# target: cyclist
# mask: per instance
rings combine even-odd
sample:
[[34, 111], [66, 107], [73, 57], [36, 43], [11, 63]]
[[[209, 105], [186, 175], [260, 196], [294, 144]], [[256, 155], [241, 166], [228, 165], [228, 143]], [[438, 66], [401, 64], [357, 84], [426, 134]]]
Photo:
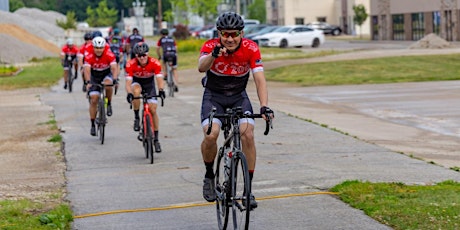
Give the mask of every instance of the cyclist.
[[[161, 38], [158, 40], [157, 45], [157, 49], [156, 51], [160, 61], [161, 59], [164, 72], [164, 76], [167, 76], [167, 71], [166, 65], [169, 59], [170, 60], [171, 60], [173, 65], [172, 68], [172, 72], [174, 81], [176, 84], [175, 90], [173, 91], [178, 92], [178, 88], [177, 86], [178, 82], [177, 67], [177, 46], [175, 41], [172, 37], [168, 36], [170, 34], [169, 33], [168, 29], [162, 29], [160, 33], [161, 33]], [[160, 50], [162, 50], [163, 55], [162, 56]]]
[[[70, 62], [74, 62], [75, 74], [74, 78], [76, 79], [77, 77], [77, 72], [78, 68], [77, 59], [78, 48], [74, 45], [73, 41], [70, 37], [68, 40], [67, 38], [66, 44], [62, 47], [60, 55], [61, 63], [63, 67], [64, 73], [64, 89], [67, 89], [67, 83], [68, 79], [69, 67]], [[68, 59], [70, 56], [70, 60]]]
[[[92, 50], [85, 58], [84, 64], [85, 80], [90, 98], [90, 105], [89, 109], [91, 124], [91, 129], [90, 133], [93, 137], [96, 135], [95, 120], [97, 113], [97, 104], [99, 96], [99, 88], [96, 84], [117, 84], [117, 66], [115, 56], [106, 45], [106, 41], [103, 37], [99, 36], [92, 39]], [[105, 87], [105, 94], [107, 98], [107, 116], [112, 116], [112, 111], [111, 101], [112, 97], [112, 87]]]
[[[159, 61], [153, 58], [148, 55], [149, 47], [145, 42], [138, 42], [133, 48], [133, 53], [135, 54], [136, 58], [129, 61], [126, 65], [126, 82], [125, 86], [127, 93], [127, 101], [133, 104], [134, 116], [134, 124], [133, 128], [135, 132], [140, 130], [139, 122], [140, 118], [139, 116], [140, 100], [132, 98], [139, 97], [143, 90], [151, 95], [156, 95], [155, 81], [158, 88], [158, 95], [164, 99], [165, 97], [163, 76], [161, 70], [161, 65]], [[153, 116], [154, 132], [154, 142], [155, 152], [161, 152], [161, 147], [158, 139], [159, 119], [158, 114], [156, 111], [158, 102], [156, 98], [152, 98], [148, 100], [150, 111]]]
[[123, 56], [123, 50], [122, 39], [119, 34], [120, 34], [118, 28], [115, 28], [113, 31], [113, 35], [111, 35], [107, 38], [111, 51], [115, 54], [116, 58], [117, 66], [117, 70], [121, 69], [120, 68], [120, 61]]
[[135, 53], [134, 55], [133, 49], [134, 45], [138, 43], [139, 42], [144, 42], [144, 40], [143, 36], [139, 34], [139, 32], [137, 28], [133, 28], [133, 32], [132, 34], [128, 36], [127, 40], [128, 46], [130, 53], [130, 58], [133, 59], [135, 58]]
[[[84, 38], [85, 42], [82, 44], [77, 55], [78, 59], [78, 66], [80, 66], [81, 70], [83, 69], [83, 63], [84, 57], [88, 54], [89, 50], [89, 47], [93, 46], [92, 45], [92, 39], [93, 37], [91, 33], [89, 32], [88, 32], [84, 34]], [[82, 75], [83, 84], [82, 89], [83, 92], [86, 92], [86, 85], [85, 80], [84, 73], [85, 72], [81, 71]]]
[[[198, 68], [199, 72], [206, 72], [206, 76], [201, 80], [204, 88], [201, 111], [201, 118], [204, 136], [201, 146], [201, 150], [206, 170], [203, 188], [203, 195], [204, 199], [210, 202], [214, 201], [216, 197], [214, 185], [214, 173], [213, 166], [217, 151], [217, 140], [222, 122], [218, 119], [212, 121], [217, 125], [213, 126], [210, 135], [206, 134], [209, 122], [208, 116], [213, 106], [217, 108], [217, 113], [224, 113], [226, 108], [232, 108], [238, 106], [242, 106], [244, 113], [254, 113], [246, 89], [247, 84], [251, 71], [253, 76], [259, 100], [260, 107], [260, 112], [266, 120], [268, 115], [273, 118], [274, 114], [268, 107], [268, 95], [261, 57], [260, 51], [256, 43], [243, 37], [244, 22], [241, 16], [233, 12], [225, 12], [219, 16], [216, 22], [216, 26], [219, 34], [218, 38], [209, 40], [202, 45]], [[256, 161], [256, 150], [254, 140], [254, 119], [241, 119], [240, 124], [242, 145], [242, 149], [246, 156], [248, 164], [250, 181], [252, 183]], [[257, 203], [252, 193], [250, 203], [251, 209], [257, 207]]]

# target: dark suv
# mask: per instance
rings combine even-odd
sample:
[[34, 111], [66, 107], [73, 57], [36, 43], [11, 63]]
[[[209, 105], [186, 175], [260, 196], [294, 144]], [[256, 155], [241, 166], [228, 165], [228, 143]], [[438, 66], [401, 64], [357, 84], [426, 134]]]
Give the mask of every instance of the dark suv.
[[334, 25], [331, 25], [325, 22], [312, 22], [305, 25], [307, 26], [316, 29], [322, 30], [324, 34], [330, 34], [334, 36], [337, 36], [341, 34], [342, 33], [342, 29], [338, 26]]

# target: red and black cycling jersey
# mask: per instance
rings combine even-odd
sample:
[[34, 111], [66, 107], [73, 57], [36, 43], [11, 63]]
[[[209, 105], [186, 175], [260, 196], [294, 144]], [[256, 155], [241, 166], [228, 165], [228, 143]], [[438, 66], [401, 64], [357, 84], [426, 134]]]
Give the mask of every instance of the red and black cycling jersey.
[[106, 46], [101, 56], [98, 57], [93, 51], [89, 53], [85, 56], [84, 61], [84, 65], [82, 66], [90, 66], [91, 68], [91, 75], [97, 77], [104, 77], [110, 74], [110, 69], [111, 65], [117, 65], [115, 55], [109, 50], [111, 49]]
[[78, 46], [72, 45], [73, 46], [64, 45], [62, 49], [61, 50], [61, 54], [65, 59], [65, 61], [69, 61], [68, 58], [69, 57], [71, 57], [71, 60], [74, 60], [76, 58], [79, 51], [77, 47]]
[[[220, 92], [227, 95], [232, 95], [237, 94], [245, 90], [251, 70], [253, 73], [263, 71], [263, 65], [259, 48], [256, 43], [251, 40], [244, 38], [242, 38], [240, 45], [234, 52], [229, 52], [218, 57], [214, 61], [210, 69], [206, 73], [206, 78], [203, 83], [204, 87], [214, 91]], [[220, 39], [218, 38], [206, 41], [201, 50], [200, 58], [211, 53], [216, 45], [220, 43]]]
[[161, 66], [160, 62], [156, 59], [151, 57], [149, 57], [146, 65], [145, 66], [141, 66], [139, 62], [136, 58], [131, 60], [127, 62], [126, 67], [126, 77], [127, 81], [128, 79], [132, 80], [134, 78], [150, 78], [154, 79], [153, 76], [159, 77], [163, 77], [162, 71], [161, 70]]

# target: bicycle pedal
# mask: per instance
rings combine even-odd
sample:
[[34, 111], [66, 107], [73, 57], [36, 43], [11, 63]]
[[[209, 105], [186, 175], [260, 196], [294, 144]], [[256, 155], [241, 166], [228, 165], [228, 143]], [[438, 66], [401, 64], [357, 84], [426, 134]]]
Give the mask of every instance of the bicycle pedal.
[[138, 140], [142, 142], [143, 140], [142, 134], [139, 134], [137, 137]]

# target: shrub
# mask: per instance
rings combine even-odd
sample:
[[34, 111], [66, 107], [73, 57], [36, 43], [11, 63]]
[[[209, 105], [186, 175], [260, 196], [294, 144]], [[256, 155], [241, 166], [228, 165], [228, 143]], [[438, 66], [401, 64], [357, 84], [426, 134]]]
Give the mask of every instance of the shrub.
[[184, 40], [190, 37], [190, 33], [187, 26], [186, 26], [182, 24], [177, 24], [179, 25], [175, 25], [175, 29], [176, 29], [173, 35], [176, 40]]

